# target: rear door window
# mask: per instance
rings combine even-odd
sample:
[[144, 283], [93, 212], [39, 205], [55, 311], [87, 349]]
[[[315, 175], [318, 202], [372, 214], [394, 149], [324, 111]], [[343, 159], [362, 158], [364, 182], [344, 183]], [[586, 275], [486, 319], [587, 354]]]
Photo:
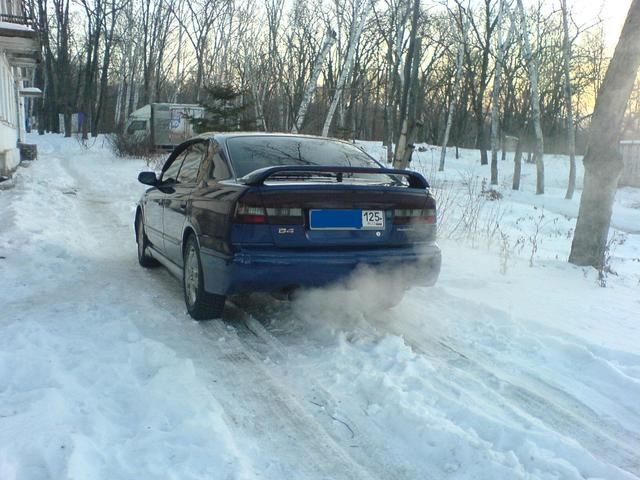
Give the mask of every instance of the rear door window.
[[222, 158], [220, 145], [214, 141], [210, 148], [210, 152], [211, 160], [209, 166], [209, 173], [208, 175], [210, 179], [223, 180], [231, 178], [230, 171], [226, 161]]
[[175, 159], [163, 173], [162, 176], [162, 183], [177, 183], [177, 177], [185, 155], [185, 152], [180, 152]]
[[207, 152], [208, 142], [200, 142], [190, 146], [187, 150], [178, 175], [177, 179], [179, 183], [196, 183], [200, 166]]

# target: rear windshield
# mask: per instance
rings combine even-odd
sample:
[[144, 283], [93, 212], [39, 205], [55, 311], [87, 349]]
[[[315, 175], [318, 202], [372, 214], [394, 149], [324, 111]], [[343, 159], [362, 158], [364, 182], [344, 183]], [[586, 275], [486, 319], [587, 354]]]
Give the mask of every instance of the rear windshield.
[[245, 136], [228, 138], [226, 142], [231, 162], [238, 178], [258, 169], [272, 166], [291, 165], [347, 166], [377, 168], [381, 166], [358, 148], [342, 142], [324, 139], [278, 136]]

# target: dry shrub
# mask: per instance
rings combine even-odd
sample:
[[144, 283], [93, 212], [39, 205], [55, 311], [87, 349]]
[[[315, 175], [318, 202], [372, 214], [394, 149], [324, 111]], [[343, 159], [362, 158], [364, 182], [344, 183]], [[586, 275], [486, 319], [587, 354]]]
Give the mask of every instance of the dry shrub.
[[141, 158], [147, 160], [154, 156], [155, 150], [151, 142], [150, 136], [138, 136], [126, 135], [122, 133], [116, 133], [108, 136], [109, 143], [114, 153], [119, 157]]

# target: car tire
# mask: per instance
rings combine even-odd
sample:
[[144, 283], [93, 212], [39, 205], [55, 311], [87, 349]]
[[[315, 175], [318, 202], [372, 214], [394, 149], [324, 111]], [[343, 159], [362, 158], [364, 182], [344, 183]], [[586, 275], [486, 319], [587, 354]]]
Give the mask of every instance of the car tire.
[[183, 286], [185, 302], [188, 312], [193, 319], [198, 320], [208, 320], [221, 318], [224, 308], [226, 296], [206, 292], [204, 288], [204, 278], [200, 256], [199, 246], [194, 236], [190, 235], [185, 244], [183, 256]]
[[149, 268], [153, 267], [157, 265], [157, 261], [147, 254], [147, 250], [149, 243], [145, 233], [144, 227], [144, 223], [142, 213], [137, 216], [136, 227], [136, 231], [137, 251], [138, 261], [141, 266], [145, 268]]

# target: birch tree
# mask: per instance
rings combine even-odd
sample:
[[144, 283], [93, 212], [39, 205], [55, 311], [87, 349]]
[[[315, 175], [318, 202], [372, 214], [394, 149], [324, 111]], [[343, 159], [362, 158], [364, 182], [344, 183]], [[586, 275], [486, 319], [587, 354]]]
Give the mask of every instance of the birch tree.
[[315, 61], [309, 84], [299, 107], [291, 132], [293, 133], [297, 133], [301, 130], [307, 110], [317, 86], [317, 82], [326, 58], [331, 48], [336, 40], [336, 33], [333, 29], [329, 27], [325, 35], [322, 47]]
[[420, 13], [420, 0], [414, 0], [410, 38], [404, 68], [404, 76], [402, 94], [400, 106], [400, 130], [396, 144], [393, 164], [394, 168], [402, 169], [407, 168], [410, 152], [408, 152], [409, 138], [412, 133], [409, 129], [415, 129], [415, 109], [413, 112], [413, 119], [410, 110], [410, 97], [415, 97], [415, 91], [417, 80], [417, 70], [419, 69], [420, 53], [420, 48], [415, 46], [418, 42], [417, 36], [418, 26], [418, 21]]
[[522, 0], [517, 0], [517, 4], [520, 21], [520, 31], [524, 58], [526, 62], [529, 74], [531, 102], [531, 114], [535, 137], [535, 157], [537, 177], [536, 186], [536, 194], [544, 194], [544, 142], [541, 124], [540, 105], [540, 98], [538, 88], [538, 74], [537, 63], [532, 53], [529, 30], [526, 16]]
[[[459, 19], [460, 29], [460, 37], [456, 57], [455, 75], [451, 98], [448, 109], [446, 124], [443, 136], [442, 143], [439, 166], [439, 171], [444, 171], [447, 146], [452, 125], [458, 97], [459, 95], [461, 83], [461, 76], [465, 49], [465, 45], [468, 43], [466, 22], [460, 13]], [[459, 12], [461, 7], [458, 4]]]
[[513, 23], [509, 22], [509, 27], [506, 39], [503, 39], [503, 32], [502, 25], [505, 8], [511, 8], [506, 0], [500, 0], [497, 22], [497, 48], [492, 95], [491, 128], [491, 185], [498, 185], [498, 161], [497, 161], [499, 145], [498, 129], [499, 123], [499, 110], [502, 70], [506, 48], [510, 43], [513, 30]]
[[567, 143], [570, 160], [570, 167], [568, 185], [565, 197], [567, 199], [571, 199], [575, 190], [576, 174], [575, 147], [575, 131], [574, 122], [570, 64], [571, 60], [571, 43], [569, 35], [568, 18], [568, 12], [566, 0], [561, 0], [561, 5], [563, 24], [563, 59], [564, 89], [565, 105], [567, 117]]
[[335, 92], [332, 99], [322, 130], [322, 136], [328, 136], [330, 127], [339, 102], [341, 98], [344, 87], [353, 67], [353, 61], [357, 46], [368, 16], [368, 0], [354, 0], [352, 14], [351, 26], [346, 54], [336, 86]]
[[386, 148], [387, 154], [387, 163], [393, 163], [393, 146], [397, 129], [398, 92], [402, 90], [401, 84], [403, 77], [399, 73], [402, 57], [402, 51], [405, 35], [406, 25], [411, 14], [411, 6], [409, 2], [401, 0], [385, 0], [386, 14], [378, 13], [375, 7], [376, 2], [372, 3], [378, 34], [383, 38], [386, 45], [386, 50], [384, 70], [383, 121], [383, 144]]

